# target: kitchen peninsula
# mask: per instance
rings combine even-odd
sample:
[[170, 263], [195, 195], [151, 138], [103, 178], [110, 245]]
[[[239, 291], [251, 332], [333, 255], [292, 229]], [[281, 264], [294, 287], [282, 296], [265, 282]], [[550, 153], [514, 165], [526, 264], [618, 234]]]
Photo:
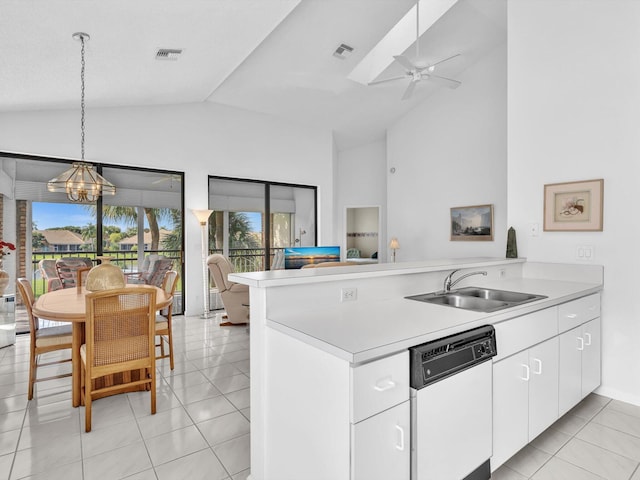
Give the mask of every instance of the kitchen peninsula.
[[[494, 358], [494, 413], [497, 392], [507, 387], [495, 379], [496, 366], [508, 365], [508, 360], [527, 352], [531, 346], [552, 341], [562, 349], [563, 336], [573, 343], [573, 331], [599, 316], [599, 300], [604, 274], [601, 266], [534, 263], [519, 259], [470, 258], [465, 259], [232, 274], [229, 279], [250, 286], [251, 322], [251, 480], [258, 480], [394, 478], [408, 480], [410, 464], [409, 371], [408, 348], [482, 325], [495, 325], [498, 356]], [[455, 269], [460, 269], [456, 277], [475, 271], [486, 271], [488, 275], [466, 278], [456, 287], [475, 286], [541, 295], [545, 298], [491, 313], [479, 312], [407, 300], [406, 296], [442, 290], [445, 277]], [[599, 329], [587, 333], [597, 355], [588, 365], [587, 380], [567, 368], [576, 365], [572, 356], [554, 367], [555, 374], [567, 375], [567, 384], [578, 381], [578, 393], [555, 392], [555, 409], [549, 409], [556, 418], [584, 396], [581, 387], [592, 392], [599, 384]], [[493, 470], [523, 446], [532, 432], [495, 433], [505, 418], [493, 413], [493, 455], [491, 466]]]

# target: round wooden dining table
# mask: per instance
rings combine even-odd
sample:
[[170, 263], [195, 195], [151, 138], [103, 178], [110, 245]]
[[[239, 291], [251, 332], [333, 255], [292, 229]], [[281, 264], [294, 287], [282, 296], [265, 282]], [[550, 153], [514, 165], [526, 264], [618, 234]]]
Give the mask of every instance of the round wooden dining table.
[[[52, 291], [41, 295], [35, 302], [32, 309], [34, 315], [41, 319], [72, 323], [72, 401], [74, 408], [81, 405], [81, 366], [80, 349], [84, 339], [84, 326], [86, 319], [86, 304], [85, 295], [90, 292], [83, 288], [70, 288]], [[161, 310], [169, 306], [173, 300], [173, 296], [168, 294], [162, 288], [154, 287], [156, 291], [156, 310]], [[137, 284], [127, 284], [126, 287], [141, 287]]]

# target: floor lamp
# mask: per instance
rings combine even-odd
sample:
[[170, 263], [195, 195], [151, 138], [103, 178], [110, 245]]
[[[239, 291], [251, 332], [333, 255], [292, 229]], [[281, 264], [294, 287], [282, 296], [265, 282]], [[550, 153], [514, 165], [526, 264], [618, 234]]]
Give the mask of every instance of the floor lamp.
[[207, 239], [207, 227], [208, 219], [213, 210], [195, 210], [191, 210], [200, 223], [202, 236], [201, 239], [201, 244], [203, 283], [204, 311], [200, 318], [205, 318], [203, 319], [211, 318], [209, 297], [210, 293], [209, 288], [209, 275], [207, 263], [208, 250]]

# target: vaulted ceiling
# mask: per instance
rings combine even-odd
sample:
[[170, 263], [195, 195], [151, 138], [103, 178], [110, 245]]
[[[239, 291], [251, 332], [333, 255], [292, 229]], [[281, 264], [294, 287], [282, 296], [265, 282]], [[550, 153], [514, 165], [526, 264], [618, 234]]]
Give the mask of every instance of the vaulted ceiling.
[[[352, 73], [404, 16], [405, 27], [413, 25], [415, 0], [0, 0], [0, 114], [11, 111], [79, 108], [80, 43], [72, 39], [73, 32], [84, 31], [92, 37], [86, 46], [86, 108], [212, 102], [272, 115], [333, 130], [339, 143], [346, 147], [379, 137], [391, 123], [444, 86], [434, 82], [421, 82], [410, 100], [400, 100], [408, 79], [369, 87], [361, 78], [356, 82]], [[429, 28], [420, 36], [420, 60], [429, 64], [457, 53], [461, 55], [437, 68], [440, 75], [464, 80], [464, 71], [482, 59], [484, 55], [506, 41], [506, 0], [421, 0], [421, 23]], [[404, 74], [403, 70], [386, 51], [381, 66], [368, 80]], [[405, 53], [410, 59], [414, 57], [415, 30], [409, 30], [397, 44], [395, 55]], [[182, 49], [179, 60], [156, 60], [156, 53], [159, 48]], [[333, 53], [343, 43], [355, 49], [345, 60], [334, 57]]]

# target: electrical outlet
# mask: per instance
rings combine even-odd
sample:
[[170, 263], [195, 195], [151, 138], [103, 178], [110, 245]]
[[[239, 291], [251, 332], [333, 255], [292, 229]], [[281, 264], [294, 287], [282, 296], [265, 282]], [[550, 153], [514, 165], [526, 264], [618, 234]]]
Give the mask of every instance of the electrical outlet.
[[498, 273], [498, 278], [501, 279], [505, 278], [506, 276], [506, 270], [504, 269], [500, 269]]
[[355, 301], [357, 298], [357, 288], [353, 287], [349, 287], [347, 288], [342, 288], [341, 291], [341, 302], [351, 301]]
[[532, 223], [529, 223], [529, 236], [531, 237], [535, 237], [539, 236], [539, 224], [534, 222], [530, 222]]
[[591, 261], [594, 256], [594, 249], [592, 245], [580, 245], [576, 247], [576, 259], [584, 261]]

